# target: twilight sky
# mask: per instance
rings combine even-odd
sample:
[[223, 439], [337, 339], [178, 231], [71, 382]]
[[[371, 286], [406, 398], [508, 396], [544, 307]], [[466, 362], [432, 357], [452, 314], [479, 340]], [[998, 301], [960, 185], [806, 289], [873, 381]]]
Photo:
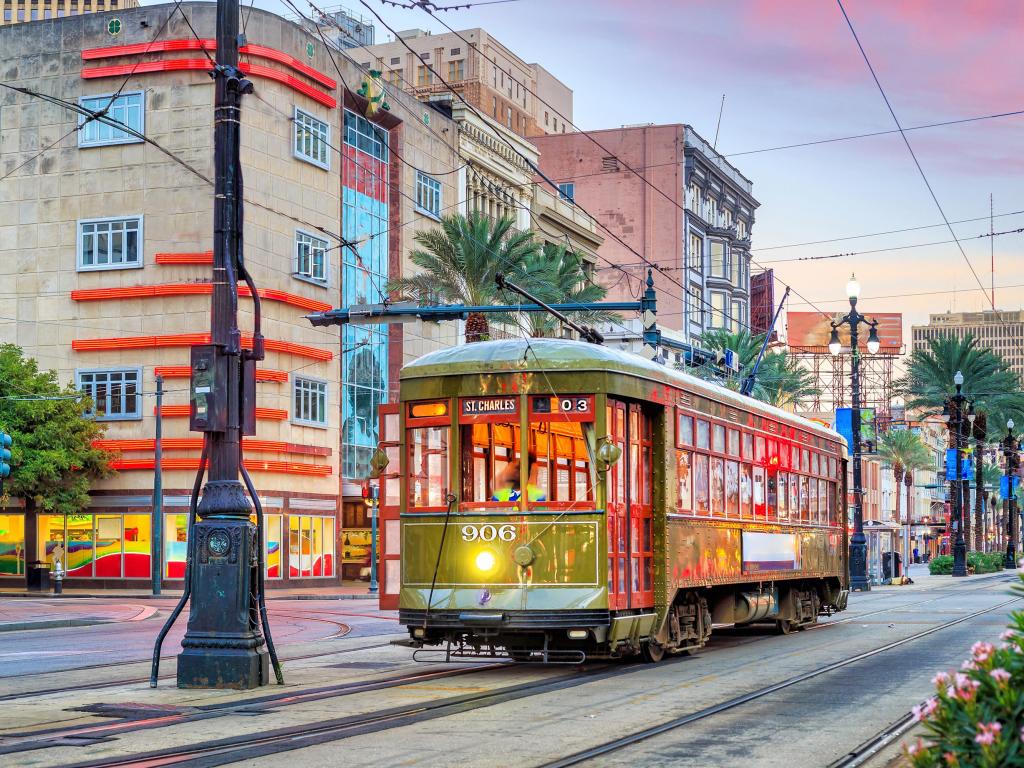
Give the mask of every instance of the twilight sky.
[[[444, 13], [442, 19], [459, 30], [480, 25], [527, 61], [539, 62], [574, 90], [575, 122], [581, 131], [637, 123], [689, 123], [708, 140], [713, 139], [722, 93], [726, 97], [718, 145], [724, 154], [895, 128], [894, 124], [834, 0], [521, 0]], [[952, 240], [945, 227], [778, 249], [796, 243], [939, 224], [942, 220], [901, 139], [897, 134], [729, 158], [752, 182], [760, 204], [753, 233], [754, 258], [824, 310], [840, 309], [851, 270], [863, 283], [861, 311], [904, 311], [908, 323], [925, 321], [928, 312], [981, 309], [988, 304], [954, 242], [811, 262], [792, 259]], [[1024, 68], [1024, 2], [1010, 0], [844, 0], [849, 14], [903, 127], [1024, 109], [1020, 75]], [[950, 221], [988, 216], [990, 191], [994, 196], [996, 232], [1024, 227], [1024, 199], [1020, 177], [1024, 164], [1024, 115], [908, 132], [911, 143]], [[1003, 309], [1020, 309], [1024, 295], [1022, 234], [996, 236], [996, 305]], [[953, 225], [986, 288], [990, 282], [989, 239], [976, 237], [990, 230], [987, 220]], [[443, 27], [421, 10], [402, 10], [367, 0], [396, 30], [417, 27], [442, 33]], [[278, 0], [257, 0], [257, 5], [285, 14]], [[370, 16], [357, 0], [347, 1], [349, 9]], [[378, 24], [377, 42], [390, 39]], [[790, 309], [807, 309], [794, 296]]]

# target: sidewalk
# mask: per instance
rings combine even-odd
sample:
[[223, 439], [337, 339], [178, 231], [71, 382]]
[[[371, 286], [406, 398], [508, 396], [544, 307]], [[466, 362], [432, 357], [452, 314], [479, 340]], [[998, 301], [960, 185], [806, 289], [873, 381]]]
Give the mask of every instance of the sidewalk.
[[64, 605], [47, 601], [34, 601], [27, 600], [8, 603], [0, 607], [0, 632], [88, 626], [105, 624], [144, 621], [157, 614], [158, 608], [153, 606], [137, 605], [81, 605], [89, 611], [85, 613], [75, 610], [78, 606]]
[[[180, 589], [162, 591], [161, 595], [154, 595], [150, 589], [101, 589], [89, 588], [83, 589], [65, 586], [61, 595], [55, 595], [51, 592], [30, 592], [24, 589], [3, 589], [0, 593], [0, 598], [58, 599], [65, 598], [91, 598], [176, 600], [180, 598], [182, 593]], [[347, 581], [339, 585], [321, 587], [277, 588], [268, 588], [265, 595], [267, 600], [334, 600], [377, 599], [377, 595], [370, 595], [367, 582]]]
[[959, 577], [955, 578], [949, 575], [930, 575], [927, 564], [911, 564], [908, 569], [908, 575], [914, 583], [909, 585], [898, 585], [888, 584], [872, 585], [871, 591], [882, 590], [933, 589], [946, 584], [1005, 577], [1014, 576], [1021, 572], [1015, 569], [998, 571], [993, 573], [971, 575], [966, 577]]

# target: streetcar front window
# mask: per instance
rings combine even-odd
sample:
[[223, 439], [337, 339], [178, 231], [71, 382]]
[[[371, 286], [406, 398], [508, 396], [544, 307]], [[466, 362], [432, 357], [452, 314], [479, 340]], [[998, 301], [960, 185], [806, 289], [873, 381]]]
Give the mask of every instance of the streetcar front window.
[[446, 402], [412, 403], [408, 407], [406, 420], [407, 452], [407, 496], [409, 510], [442, 510], [446, 508], [448, 491], [449, 419]]
[[530, 421], [528, 439], [530, 455], [530, 467], [528, 475], [529, 496], [527, 500], [532, 508], [579, 508], [593, 505], [596, 479], [594, 457], [595, 443], [593, 422], [551, 420]]
[[462, 424], [462, 500], [464, 504], [488, 506], [493, 503], [517, 504], [520, 496], [521, 477], [520, 458], [521, 430], [518, 423], [500, 422]]

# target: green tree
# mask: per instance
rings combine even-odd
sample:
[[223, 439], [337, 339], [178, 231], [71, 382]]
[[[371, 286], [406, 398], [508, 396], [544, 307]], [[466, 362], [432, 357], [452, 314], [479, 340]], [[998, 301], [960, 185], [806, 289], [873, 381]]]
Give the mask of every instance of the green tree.
[[[821, 394], [812, 373], [801, 366], [797, 360], [783, 351], [769, 350], [765, 355], [758, 369], [752, 394], [754, 398], [778, 407], [797, 406]], [[736, 333], [723, 329], [712, 329], [699, 336], [699, 345], [708, 351], [720, 354], [730, 349], [738, 354], [740, 370], [735, 375], [725, 376], [719, 369], [705, 367], [685, 370], [706, 379], [715, 381], [733, 390], [739, 390], [743, 381], [754, 365], [764, 339], [764, 335], [753, 335], [745, 330]]]
[[[921, 411], [928, 415], [941, 413], [949, 398], [955, 393], [954, 376], [959, 370], [964, 378], [962, 392], [974, 406], [975, 421], [967, 436], [975, 439], [978, 448], [986, 441], [988, 416], [1005, 420], [1005, 416], [1024, 412], [1024, 400], [1017, 377], [1000, 357], [989, 349], [981, 347], [973, 335], [968, 334], [961, 338], [943, 336], [929, 341], [927, 347], [913, 351], [905, 375], [895, 383], [895, 391], [904, 396], [907, 408]], [[983, 450], [976, 450], [974, 546], [978, 550], [980, 542], [981, 497], [983, 492]], [[968, 546], [972, 546], [969, 498], [966, 492], [962, 501], [964, 512], [964, 536]], [[951, 432], [948, 447], [955, 447], [955, 438]]]
[[24, 357], [22, 350], [14, 344], [0, 345], [0, 390], [5, 396], [0, 402], [0, 428], [13, 437], [12, 474], [3, 487], [7, 494], [25, 499], [27, 509], [62, 514], [78, 513], [88, 507], [90, 500], [89, 491], [93, 481], [114, 474], [109, 465], [112, 454], [93, 447], [93, 441], [102, 437], [105, 431], [104, 424], [82, 415], [91, 405], [89, 399], [81, 396], [71, 385], [60, 387], [55, 371], [40, 371], [34, 359]]
[[988, 517], [996, 530], [995, 543], [997, 550], [1003, 546], [1002, 541], [1005, 530], [1003, 516], [1000, 502], [1001, 482], [1004, 472], [995, 464], [989, 463], [984, 466], [983, 475], [983, 481], [986, 492], [986, 498], [988, 509]]
[[[444, 217], [439, 228], [416, 233], [414, 239], [418, 247], [410, 253], [410, 260], [421, 270], [416, 274], [390, 281], [386, 289], [404, 299], [417, 300], [421, 305], [444, 304], [460, 304], [484, 306], [496, 304], [495, 274], [519, 274], [525, 260], [537, 252], [538, 246], [531, 233], [512, 231], [512, 218], [494, 220], [480, 213], [474, 213], [467, 217], [457, 214]], [[467, 342], [486, 340], [490, 334], [487, 316], [481, 313], [472, 313], [466, 318], [465, 337]]]
[[[599, 302], [607, 295], [607, 289], [591, 280], [585, 273], [583, 259], [579, 254], [560, 245], [545, 243], [542, 249], [534, 251], [525, 258], [520, 268], [523, 287], [547, 303]], [[532, 337], [551, 337], [557, 334], [560, 323], [555, 317], [545, 312], [526, 313], [527, 328]], [[603, 311], [565, 313], [570, 317], [581, 322], [590, 324], [619, 320], [615, 313]]]
[[934, 467], [934, 459], [930, 451], [919, 436], [908, 430], [890, 430], [882, 434], [878, 442], [878, 456], [891, 467], [895, 483], [895, 516], [898, 522], [901, 518], [900, 511], [901, 503], [902, 485], [906, 485], [907, 502], [903, 558], [905, 566], [910, 564], [909, 542], [912, 524], [911, 503], [914, 471]]

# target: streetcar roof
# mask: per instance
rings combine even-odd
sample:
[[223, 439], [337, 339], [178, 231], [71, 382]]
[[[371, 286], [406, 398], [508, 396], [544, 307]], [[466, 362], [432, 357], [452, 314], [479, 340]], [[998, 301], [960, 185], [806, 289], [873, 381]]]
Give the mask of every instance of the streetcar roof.
[[411, 379], [470, 374], [539, 370], [554, 371], [600, 371], [624, 374], [675, 385], [744, 410], [753, 410], [789, 423], [798, 422], [803, 429], [840, 442], [845, 448], [845, 441], [839, 433], [818, 423], [670, 367], [649, 361], [637, 355], [610, 347], [571, 340], [551, 339], [510, 339], [474, 343], [445, 348], [429, 353], [404, 366], [401, 373], [401, 379]]

